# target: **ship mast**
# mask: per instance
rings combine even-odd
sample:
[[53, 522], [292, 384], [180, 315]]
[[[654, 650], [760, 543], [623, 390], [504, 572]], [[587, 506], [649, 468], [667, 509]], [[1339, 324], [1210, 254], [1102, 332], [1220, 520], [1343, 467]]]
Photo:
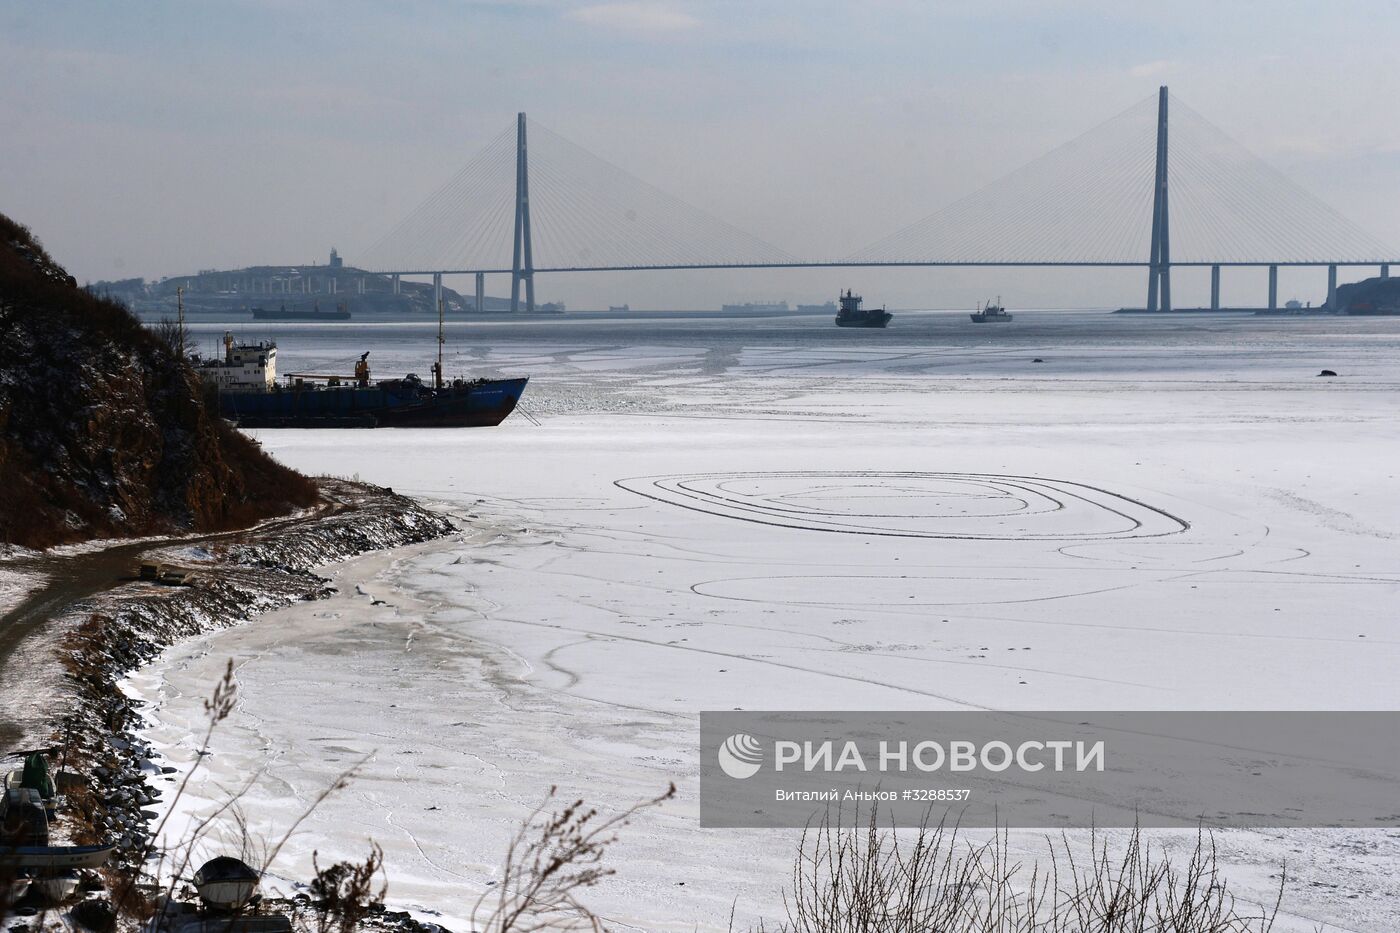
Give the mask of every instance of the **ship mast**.
[[177, 312], [176, 353], [180, 360], [185, 360], [185, 338], [186, 332], [182, 298], [183, 286], [177, 286]]
[[437, 342], [438, 346], [437, 355], [437, 360], [433, 367], [434, 387], [438, 389], [443, 388], [443, 349], [445, 341], [444, 330], [444, 306], [443, 299], [438, 300], [438, 329]]

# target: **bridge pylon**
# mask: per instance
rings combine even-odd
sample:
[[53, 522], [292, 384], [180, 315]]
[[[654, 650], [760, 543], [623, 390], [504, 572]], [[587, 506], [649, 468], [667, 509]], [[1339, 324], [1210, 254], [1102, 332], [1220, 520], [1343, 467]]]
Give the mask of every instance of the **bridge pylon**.
[[1170, 251], [1168, 197], [1168, 87], [1162, 85], [1159, 89], [1157, 124], [1156, 161], [1149, 269], [1147, 308], [1149, 312], [1160, 310], [1165, 311], [1171, 311], [1170, 276]]
[[522, 112], [517, 116], [516, 175], [516, 193], [512, 275], [511, 312], [519, 312], [520, 286], [524, 281], [526, 294], [526, 311], [534, 312], [535, 305], [533, 274], [532, 243], [530, 225], [528, 163], [526, 125], [526, 114]]

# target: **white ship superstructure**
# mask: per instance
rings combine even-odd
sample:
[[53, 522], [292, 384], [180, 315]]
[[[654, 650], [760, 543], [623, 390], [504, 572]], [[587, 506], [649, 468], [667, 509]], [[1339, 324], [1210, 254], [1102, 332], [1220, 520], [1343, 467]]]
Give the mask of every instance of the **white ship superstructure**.
[[272, 392], [276, 379], [276, 343], [271, 341], [260, 341], [256, 343], [235, 343], [232, 333], [225, 333], [224, 338], [224, 358], [202, 361], [199, 366], [200, 374], [222, 392]]

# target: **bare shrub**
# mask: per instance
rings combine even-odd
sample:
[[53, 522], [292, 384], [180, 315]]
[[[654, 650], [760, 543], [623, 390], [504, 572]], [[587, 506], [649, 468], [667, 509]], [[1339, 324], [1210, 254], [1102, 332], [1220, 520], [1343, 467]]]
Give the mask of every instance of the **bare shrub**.
[[558, 792], [553, 786], [542, 803], [523, 822], [509, 844], [502, 872], [494, 890], [483, 893], [472, 912], [474, 917], [486, 916], [480, 927], [482, 933], [532, 933], [536, 931], [603, 930], [602, 920], [579, 900], [579, 895], [615, 872], [601, 864], [608, 846], [617, 840], [617, 832], [639, 812], [675, 797], [674, 783], [661, 795], [638, 803], [611, 818], [599, 819], [597, 811], [578, 800], [556, 811], [548, 811]]
[[[313, 851], [313, 864], [315, 876], [310, 885], [314, 911], [314, 924], [309, 926], [317, 933], [353, 933], [375, 905], [381, 904], [387, 893], [387, 881], [383, 873], [383, 851], [377, 843], [371, 843], [371, 851], [363, 862], [340, 861], [322, 869], [317, 860], [317, 853]], [[375, 886], [376, 876], [382, 880]]]
[[183, 321], [176, 320], [167, 316], [163, 318], [152, 327], [152, 331], [158, 342], [177, 360], [185, 361], [189, 342], [189, 331]]
[[1183, 865], [1151, 850], [1136, 827], [1115, 855], [1109, 841], [1096, 831], [1090, 834], [1088, 859], [1077, 858], [1069, 837], [1045, 838], [1049, 865], [1033, 864], [1027, 869], [1011, 850], [1008, 833], [1003, 828], [981, 843], [964, 838], [955, 823], [926, 823], [904, 834], [879, 828], [874, 811], [864, 824], [827, 817], [804, 831], [784, 902], [787, 918], [770, 926], [760, 922], [754, 933], [1040, 933], [1267, 933], [1274, 925], [1284, 882], [1273, 905], [1239, 909], [1220, 875], [1212, 836], [1198, 832], [1195, 847]]

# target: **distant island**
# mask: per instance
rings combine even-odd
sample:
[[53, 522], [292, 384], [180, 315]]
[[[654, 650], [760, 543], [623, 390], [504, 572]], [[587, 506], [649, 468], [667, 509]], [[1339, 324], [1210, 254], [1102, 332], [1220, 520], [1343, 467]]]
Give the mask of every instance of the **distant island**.
[[[377, 273], [348, 266], [333, 248], [326, 262], [301, 265], [262, 265], [230, 270], [209, 269], [150, 282], [142, 278], [97, 281], [86, 285], [90, 293], [119, 302], [142, 315], [175, 315], [178, 289], [182, 291], [185, 312], [195, 314], [245, 315], [258, 308], [296, 313], [331, 312], [343, 308], [354, 314], [436, 314], [432, 284], [407, 281], [397, 276]], [[510, 313], [510, 298], [485, 296], [479, 309], [474, 296], [467, 296], [444, 285], [441, 292], [446, 313]], [[566, 309], [560, 301], [537, 305], [537, 313], [561, 313]]]

